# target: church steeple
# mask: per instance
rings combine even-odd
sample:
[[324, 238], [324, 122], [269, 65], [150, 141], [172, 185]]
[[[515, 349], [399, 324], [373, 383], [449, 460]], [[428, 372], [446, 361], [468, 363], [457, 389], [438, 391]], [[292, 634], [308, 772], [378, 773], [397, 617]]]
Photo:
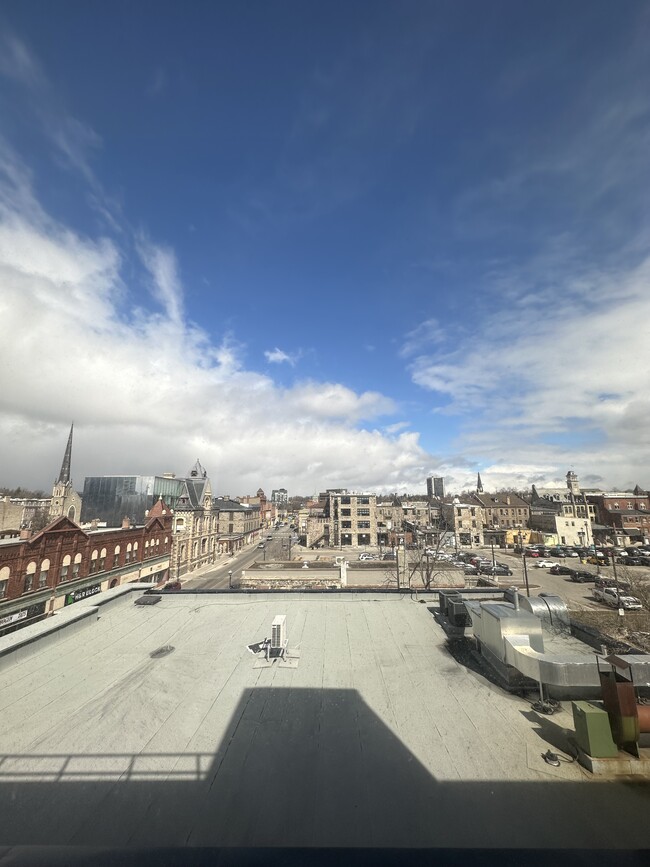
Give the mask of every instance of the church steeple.
[[66, 485], [70, 482], [71, 466], [71, 456], [73, 433], [73, 425], [72, 423], [70, 430], [69, 436], [62, 464], [57, 483]]
[[54, 484], [50, 503], [49, 516], [50, 521], [62, 516], [67, 516], [70, 520], [79, 521], [81, 508], [81, 500], [79, 496], [74, 490], [71, 479], [71, 461], [73, 430], [74, 425], [71, 425], [70, 431], [58, 479]]
[[482, 494], [484, 490], [483, 487], [481, 479], [480, 472], [477, 475], [477, 482], [476, 493], [478, 494]]

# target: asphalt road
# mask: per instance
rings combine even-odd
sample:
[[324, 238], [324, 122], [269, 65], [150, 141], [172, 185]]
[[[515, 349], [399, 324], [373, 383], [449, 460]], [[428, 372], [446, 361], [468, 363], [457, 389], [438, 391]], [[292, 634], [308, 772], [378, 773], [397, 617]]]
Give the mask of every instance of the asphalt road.
[[[229, 572], [232, 571], [232, 581], [235, 587], [242, 571], [255, 562], [267, 559], [275, 559], [284, 560], [289, 559], [289, 543], [291, 535], [289, 528], [264, 531], [259, 541], [248, 546], [231, 558], [224, 560], [196, 577], [183, 581], [183, 589], [195, 590], [204, 589], [226, 589], [229, 585]], [[258, 547], [261, 541], [265, 544], [264, 550]], [[273, 539], [266, 541], [266, 535], [271, 535]]]

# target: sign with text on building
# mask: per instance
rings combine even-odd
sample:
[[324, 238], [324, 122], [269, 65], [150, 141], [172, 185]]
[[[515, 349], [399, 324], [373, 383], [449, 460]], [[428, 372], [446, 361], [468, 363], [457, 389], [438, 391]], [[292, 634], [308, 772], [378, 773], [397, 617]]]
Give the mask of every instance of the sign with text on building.
[[75, 603], [98, 593], [101, 592], [101, 584], [91, 586], [66, 594], [65, 599], [65, 606]]
[[16, 622], [23, 619], [27, 617], [27, 609], [25, 609], [10, 615], [0, 618], [0, 627]]
[[30, 620], [34, 618], [39, 617], [45, 613], [45, 602], [41, 602], [7, 616], [0, 618], [0, 628], [26, 619]]

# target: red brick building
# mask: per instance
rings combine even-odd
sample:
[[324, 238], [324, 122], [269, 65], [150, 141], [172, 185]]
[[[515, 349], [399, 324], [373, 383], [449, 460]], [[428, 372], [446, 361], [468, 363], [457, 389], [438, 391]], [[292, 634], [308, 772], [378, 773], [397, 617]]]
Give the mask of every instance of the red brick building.
[[[643, 542], [650, 538], [650, 497], [648, 492], [642, 490], [637, 486], [633, 492], [611, 492], [587, 494], [587, 501], [595, 506], [596, 520], [603, 529], [600, 534], [610, 541], [625, 544]], [[611, 528], [611, 532], [607, 535], [604, 528]]]
[[142, 581], [161, 583], [168, 578], [172, 536], [172, 512], [161, 499], [150, 510], [145, 525], [85, 531], [67, 517], [60, 517], [32, 538], [0, 539], [0, 635], [37, 621], [59, 609], [94, 594], [127, 582]]

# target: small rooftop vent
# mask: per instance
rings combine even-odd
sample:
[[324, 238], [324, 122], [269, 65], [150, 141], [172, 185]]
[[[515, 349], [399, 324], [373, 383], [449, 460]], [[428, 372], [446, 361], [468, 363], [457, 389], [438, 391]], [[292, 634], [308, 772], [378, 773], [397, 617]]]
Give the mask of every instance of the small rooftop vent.
[[144, 595], [136, 599], [134, 604], [143, 606], [148, 605], [154, 605], [161, 601], [161, 595]]
[[150, 657], [153, 659], [161, 658], [171, 653], [176, 649], [170, 645], [165, 645], [160, 647], [154, 651], [150, 653]]

